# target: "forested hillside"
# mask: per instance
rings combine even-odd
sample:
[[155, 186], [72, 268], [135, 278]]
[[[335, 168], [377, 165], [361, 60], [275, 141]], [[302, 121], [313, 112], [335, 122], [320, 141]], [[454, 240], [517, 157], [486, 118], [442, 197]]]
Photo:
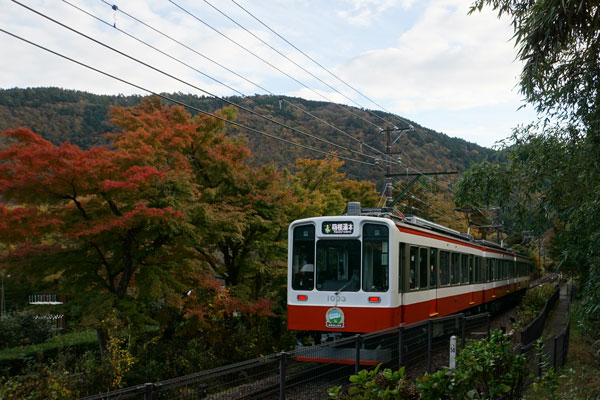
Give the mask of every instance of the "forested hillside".
[[[109, 106], [129, 106], [139, 104], [142, 96], [111, 96], [54, 88], [0, 89], [0, 130], [11, 129], [21, 126], [27, 127], [55, 144], [68, 141], [85, 149], [109, 143], [103, 134], [119, 131], [109, 121]], [[228, 100], [257, 113], [266, 116], [314, 136], [319, 136], [349, 149], [374, 155], [369, 145], [383, 151], [385, 140], [378, 127], [389, 128], [393, 126], [405, 127], [408, 123], [394, 115], [377, 111], [372, 113], [356, 108], [330, 103], [304, 100], [299, 98], [282, 98], [258, 95], [251, 97], [233, 97]], [[491, 154], [492, 150], [422, 127], [411, 121], [417, 132], [404, 132], [392, 151], [399, 152], [403, 165], [395, 165], [395, 172], [406, 171], [406, 167], [423, 171], [463, 169]], [[240, 128], [234, 128], [231, 133], [246, 136], [253, 155], [252, 163], [258, 166], [272, 161], [283, 167], [293, 168], [297, 158], [321, 158], [322, 154], [278, 141]], [[319, 141], [277, 125], [240, 108], [237, 122], [288, 140], [325, 151], [338, 150], [338, 155], [372, 162], [373, 160]], [[167, 96], [205, 111], [214, 112], [228, 104], [218, 99], [175, 93]], [[344, 170], [350, 178], [382, 182], [383, 172], [380, 168], [347, 161]], [[364, 143], [361, 149], [360, 140]]]

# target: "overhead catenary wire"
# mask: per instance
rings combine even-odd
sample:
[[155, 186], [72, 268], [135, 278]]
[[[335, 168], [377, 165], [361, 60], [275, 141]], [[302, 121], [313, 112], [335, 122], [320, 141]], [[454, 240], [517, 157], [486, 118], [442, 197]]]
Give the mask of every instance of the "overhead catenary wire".
[[375, 164], [359, 160], [353, 159], [315, 148], [291, 141], [242, 124], [203, 110], [178, 100], [177, 100], [121, 78], [65, 55], [22, 37], [0, 28], [0, 31], [8, 35], [62, 58], [115, 80], [119, 81], [133, 87], [156, 96], [173, 103], [195, 111], [201, 114], [212, 117], [234, 126], [281, 141], [290, 145], [299, 147], [322, 154], [353, 162], [369, 165]]
[[421, 177], [426, 179], [427, 181], [432, 183], [438, 187], [445, 192], [446, 192], [452, 195], [454, 194], [454, 191], [442, 185], [435, 180], [424, 174], [424, 172], [412, 167], [406, 167], [406, 170], [408, 175], [409, 171], [414, 171], [414, 173], [420, 175]]
[[[381, 109], [391, 114], [393, 114], [388, 111], [382, 106], [360, 91], [348, 83], [316, 60], [305, 52], [296, 46], [260, 19], [251, 12], [242, 6], [234, 0], [230, 0], [235, 4], [241, 9], [266, 28], [278, 37], [307, 58], [322, 69], [346, 86], [362, 97]], [[389, 122], [380, 116], [374, 114], [380, 119], [385, 122]], [[399, 119], [403, 120], [404, 123], [408, 123], [408, 121], [398, 117]]]
[[442, 212], [427, 202], [415, 196], [413, 192], [409, 191], [410, 197], [411, 198], [425, 205], [430, 208], [433, 212], [443, 217], [448, 217], [448, 215]]
[[304, 135], [309, 136], [339, 147], [352, 152], [363, 155], [363, 154], [339, 145], [333, 143], [326, 140], [296, 129], [285, 124], [263, 115], [229, 100], [225, 99], [195, 85], [153, 66], [147, 63], [125, 53], [96, 39], [62, 23], [30, 7], [23, 4], [16, 0], [10, 0], [42, 17], [47, 19], [77, 34], [102, 46], [127, 58], [177, 81], [187, 85], [206, 94], [222, 101], [226, 103], [237, 107], [253, 115], [257, 116], [282, 127]]
[[[424, 139], [418, 131], [419, 130], [414, 129], [413, 131], [414, 131], [418, 138], [422, 141], [423, 145], [426, 145], [426, 143]], [[437, 154], [436, 152], [431, 152], [431, 153], [440, 163], [440, 165], [444, 165], [444, 163]], [[400, 120], [407, 121], [402, 118], [398, 116], [394, 116]], [[422, 150], [418, 147], [419, 146], [413, 145], [415, 149], [420, 150], [418, 151]], [[423, 150], [423, 153], [423, 154], [427, 154], [425, 150]], [[412, 144], [412, 143], [410, 140], [409, 142]]]
[[386, 188], [384, 188], [382, 193], [381, 194], [377, 204], [378, 209], [380, 206], [381, 208], [382, 201], [385, 201], [385, 198]]
[[[272, 28], [251, 12], [238, 3], [236, 0], [231, 0], [233, 3], [274, 34], [286, 43], [311, 61], [336, 79], [362, 97], [389, 114], [394, 115], [393, 113], [388, 110], [383, 106], [379, 104], [335, 74], [312, 57], [292, 43]], [[395, 117], [404, 124], [411, 125], [410, 121], [398, 116]], [[444, 164], [436, 153], [432, 153], [442, 165]], [[424, 140], [417, 130], [414, 131], [424, 144]], [[389, 122], [373, 113], [372, 113], [385, 122]]]
[[[330, 101], [330, 100], [305, 85], [273, 65], [256, 54], [213, 27], [209, 24], [192, 13], [178, 4], [173, 0], [168, 1], [177, 7], [206, 26], [264, 62], [303, 86], [308, 89]], [[336, 89], [327, 84], [298, 64], [253, 33], [206, 0], [204, 2], [244, 30], [276, 52], [312, 76], [336, 91]], [[410, 122], [398, 116], [395, 117], [411, 126]], [[416, 135], [420, 138], [425, 145], [425, 141], [418, 131], [415, 130]], [[436, 153], [432, 152], [442, 166], [444, 164]], [[268, 27], [263, 23], [265, 27], [275, 33], [270, 27]], [[416, 145], [414, 147], [418, 151], [422, 151]], [[255, 16], [249, 13], [254, 19], [259, 20]], [[382, 117], [376, 116], [385, 122], [387, 122]], [[242, 7], [235, 3], [242, 9], [247, 12], [249, 12]], [[422, 171], [414, 170], [417, 172], [422, 174]], [[380, 108], [385, 109], [383, 106], [378, 105]], [[276, 33], [276, 35], [282, 38], [282, 36]], [[394, 161], [387, 159], [390, 163]], [[379, 130], [384, 130], [380, 126]], [[298, 50], [296, 46], [292, 46]], [[391, 114], [387, 109], [386, 111]], [[372, 113], [370, 114], [377, 115]]]
[[[362, 105], [351, 98], [347, 96], [331, 85], [308, 70], [261, 38], [250, 30], [248, 29], [207, 0], [202, 0], [208, 5], [229, 20], [262, 43], [284, 58], [321, 83], [342, 96], [349, 101], [359, 107], [363, 107]], [[389, 122], [380, 116], [365, 108], [366, 112], [379, 119], [383, 122]]]
[[116, 26], [116, 24], [112, 24], [84, 9], [66, 0], [61, 0], [65, 3], [77, 10], [116, 30], [134, 40], [137, 41], [171, 59], [189, 68], [211, 80], [227, 88], [243, 97], [247, 97], [244, 93], [239, 91], [233, 87], [203, 72], [189, 64], [165, 52], [143, 40], [142, 40], [135, 36]]
[[[73, 4], [66, 0], [61, 0], [65, 3], [71, 6], [77, 10], [118, 31], [146, 46], [185, 66], [218, 83], [234, 91], [244, 97], [248, 97], [245, 94], [220, 81], [177, 58], [134, 36], [85, 10]], [[292, 131], [338, 148], [358, 155], [375, 159], [376, 157], [371, 155], [362, 153], [320, 137], [300, 130], [253, 111], [242, 106], [232, 101], [231, 104], [253, 114]], [[229, 101], [214, 95], [214, 97], [224, 101]]]
[[[291, 79], [295, 82], [327, 101], [335, 104], [333, 101], [317, 91], [292, 76], [249, 49], [220, 31], [177, 3], [173, 0], [167, 0], [172, 4], [187, 14], [212, 30], [239, 47], [276, 70]], [[379, 129], [383, 129], [382, 127], [365, 118], [360, 115], [345, 108], [346, 112], [347, 112], [369, 124]]]
[[[278, 96], [268, 89], [209, 57], [186, 44], [165, 33], [161, 30], [147, 23], [119, 7], [119, 12], [160, 35], [177, 44], [230, 73], [273, 96]], [[384, 154], [382, 151], [366, 143], [327, 121], [289, 101], [284, 97], [280, 97], [283, 102], [305, 114], [325, 124], [340, 133], [359, 143], [362, 150], [362, 146], [366, 147], [379, 154]], [[112, 8], [112, 4], [105, 0], [99, 0], [103, 3]]]

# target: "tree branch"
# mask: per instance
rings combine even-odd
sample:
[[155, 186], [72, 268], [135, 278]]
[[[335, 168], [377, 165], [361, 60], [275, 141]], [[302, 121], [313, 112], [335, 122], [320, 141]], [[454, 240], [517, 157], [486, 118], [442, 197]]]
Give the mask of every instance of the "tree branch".
[[100, 193], [103, 199], [106, 201], [110, 208], [113, 213], [118, 216], [122, 216], [122, 214], [113, 200], [108, 198], [105, 193]]

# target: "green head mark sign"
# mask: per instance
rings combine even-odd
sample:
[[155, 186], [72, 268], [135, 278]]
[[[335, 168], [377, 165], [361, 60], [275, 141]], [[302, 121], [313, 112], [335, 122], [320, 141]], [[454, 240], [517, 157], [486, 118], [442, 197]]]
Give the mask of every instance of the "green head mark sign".
[[339, 307], [334, 307], [327, 310], [325, 317], [326, 317], [326, 328], [344, 328], [345, 317], [343, 312]]

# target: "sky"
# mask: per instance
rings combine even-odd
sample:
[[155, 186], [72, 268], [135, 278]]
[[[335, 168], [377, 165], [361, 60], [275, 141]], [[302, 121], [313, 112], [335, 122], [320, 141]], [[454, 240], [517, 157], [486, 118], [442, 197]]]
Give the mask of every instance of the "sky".
[[[509, 20], [501, 20], [490, 10], [467, 15], [472, 0], [129, 0], [18, 0], [23, 4], [120, 51], [179, 78], [183, 83], [131, 60], [65, 28], [10, 0], [4, 2], [0, 20], [0, 28], [57, 52], [156, 92], [177, 92], [226, 96], [242, 93], [246, 95], [271, 93], [347, 104], [363, 108], [388, 111], [440, 132], [488, 147], [510, 135], [513, 128], [536, 119], [531, 106], [526, 106], [518, 89], [518, 79], [522, 65], [517, 59]], [[141, 90], [97, 73], [0, 32], [0, 88], [53, 86], [104, 94], [147, 94]], [[289, 44], [301, 50], [326, 69], [321, 68]], [[163, 52], [159, 52], [134, 39], [141, 40]], [[130, 17], [142, 21], [156, 30], [148, 28]]]

